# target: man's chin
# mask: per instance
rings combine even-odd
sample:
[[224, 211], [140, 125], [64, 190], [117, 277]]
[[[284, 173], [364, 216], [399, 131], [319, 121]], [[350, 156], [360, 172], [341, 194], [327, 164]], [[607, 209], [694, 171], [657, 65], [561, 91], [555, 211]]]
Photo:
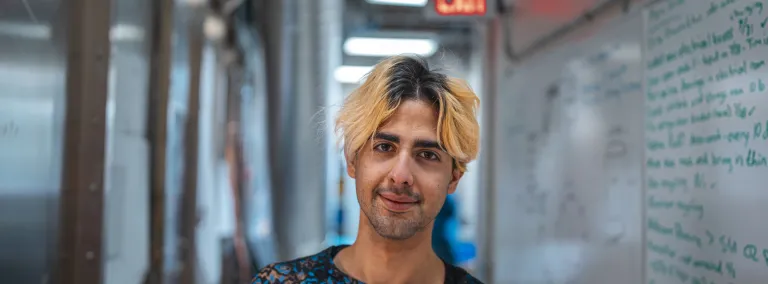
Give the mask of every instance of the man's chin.
[[389, 240], [398, 241], [403, 241], [409, 239], [415, 235], [415, 233], [413, 234], [403, 235], [405, 234], [390, 234], [379, 232], [377, 230], [377, 234], [382, 237]]
[[413, 222], [406, 219], [402, 216], [397, 214], [393, 216], [377, 216], [377, 217], [374, 223], [372, 219], [371, 225], [378, 235], [387, 239], [396, 240], [403, 240], [411, 238], [419, 232], [423, 230], [423, 228], [419, 227]]

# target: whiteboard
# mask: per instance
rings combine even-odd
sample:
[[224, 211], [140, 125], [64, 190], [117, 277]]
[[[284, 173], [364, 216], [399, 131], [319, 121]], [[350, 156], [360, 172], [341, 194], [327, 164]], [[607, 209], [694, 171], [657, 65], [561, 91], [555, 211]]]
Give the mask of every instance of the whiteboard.
[[706, 1], [659, 1], [644, 11], [644, 46], [646, 106], [645, 163], [646, 271], [648, 283], [733, 284], [768, 283], [768, 194], [765, 178], [768, 174], [768, 88], [768, 66], [764, 63], [768, 53], [768, 3], [763, 1], [725, 0]]
[[501, 79], [498, 141], [496, 165], [497, 183], [494, 241], [498, 251], [494, 256], [494, 283], [512, 284], [581, 283], [607, 283], [640, 284], [643, 275], [642, 206], [643, 123], [642, 62], [642, 18], [640, 13], [634, 13], [594, 36], [546, 53], [510, 70], [508, 80]]
[[557, 236], [583, 243], [590, 253], [589, 258], [579, 264], [582, 268], [577, 283], [641, 283], [642, 273], [642, 180], [643, 114], [641, 49], [639, 40], [606, 43], [603, 47], [568, 65], [561, 80], [562, 99], [560, 111], [563, 115], [560, 126], [563, 159], [562, 168], [563, 182], [557, 202], [557, 212], [555, 227]]

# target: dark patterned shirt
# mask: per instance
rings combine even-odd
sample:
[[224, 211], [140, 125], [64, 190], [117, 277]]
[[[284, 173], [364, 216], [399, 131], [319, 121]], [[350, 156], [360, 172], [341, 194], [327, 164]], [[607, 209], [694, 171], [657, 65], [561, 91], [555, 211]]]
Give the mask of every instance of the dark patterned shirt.
[[[363, 282], [353, 278], [340, 270], [335, 266], [333, 260], [340, 250], [348, 246], [333, 246], [328, 248], [317, 254], [289, 261], [271, 264], [261, 269], [253, 280], [252, 284], [277, 283], [342, 283], [361, 284]], [[483, 284], [461, 268], [445, 263], [445, 284]]]

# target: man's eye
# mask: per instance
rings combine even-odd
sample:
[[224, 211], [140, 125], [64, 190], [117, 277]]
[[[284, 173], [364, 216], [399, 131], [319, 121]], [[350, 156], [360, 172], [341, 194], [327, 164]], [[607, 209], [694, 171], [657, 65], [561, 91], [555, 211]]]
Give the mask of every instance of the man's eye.
[[388, 152], [392, 150], [392, 145], [384, 143], [383, 143], [375, 146], [374, 149], [381, 152]]
[[432, 152], [422, 152], [418, 154], [423, 158], [424, 158], [428, 160], [438, 160], [438, 155]]

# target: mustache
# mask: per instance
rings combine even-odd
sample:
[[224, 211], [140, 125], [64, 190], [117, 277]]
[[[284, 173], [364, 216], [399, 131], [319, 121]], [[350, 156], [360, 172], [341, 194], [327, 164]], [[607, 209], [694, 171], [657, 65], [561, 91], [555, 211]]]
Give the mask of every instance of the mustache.
[[422, 197], [420, 193], [413, 192], [411, 187], [394, 187], [390, 188], [382, 187], [377, 187], [374, 192], [374, 197], [382, 193], [390, 193], [398, 195], [404, 195], [414, 199], [418, 201], [422, 201]]

